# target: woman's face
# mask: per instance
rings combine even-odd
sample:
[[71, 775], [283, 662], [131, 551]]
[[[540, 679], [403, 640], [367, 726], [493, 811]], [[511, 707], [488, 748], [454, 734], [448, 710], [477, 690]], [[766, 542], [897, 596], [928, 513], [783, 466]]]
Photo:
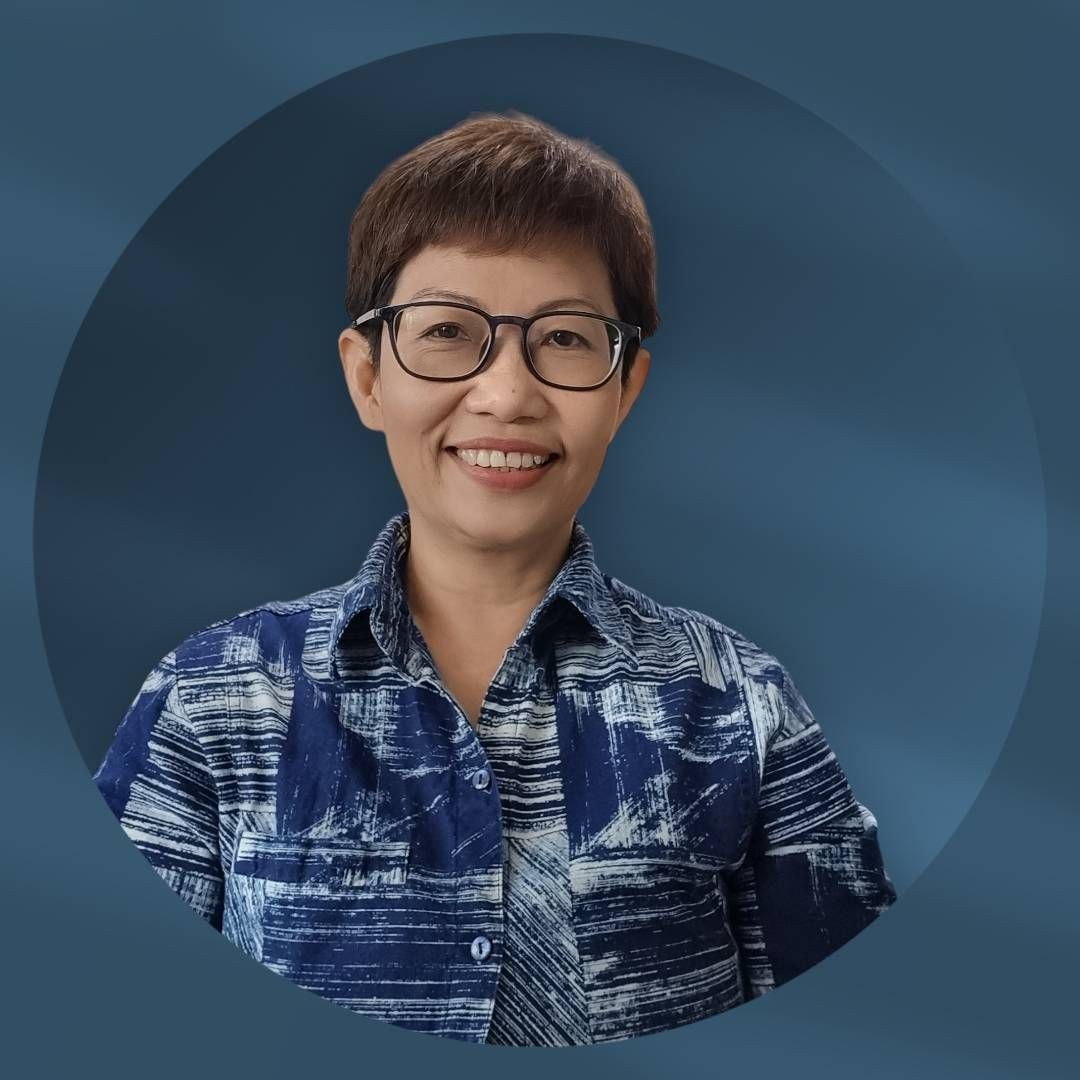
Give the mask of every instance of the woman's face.
[[[355, 329], [341, 332], [339, 350], [351, 396], [365, 427], [385, 433], [390, 460], [412, 515], [447, 533], [496, 547], [517, 546], [544, 533], [561, 532], [586, 499], [598, 477], [608, 447], [643, 385], [650, 357], [641, 347], [625, 390], [618, 370], [601, 388], [585, 391], [556, 389], [540, 383], [526, 367], [520, 329], [505, 324], [498, 328], [487, 368], [468, 380], [442, 383], [415, 378], [401, 368], [392, 351], [387, 327], [383, 328], [379, 377], [375, 379], [365, 339]], [[390, 303], [399, 304], [414, 298], [437, 299], [446, 290], [491, 313], [526, 316], [556, 300], [562, 308], [590, 310], [618, 318], [606, 268], [597, 255], [587, 249], [562, 247], [497, 255], [468, 253], [456, 247], [426, 246], [402, 267]], [[535, 482], [518, 490], [500, 490], [478, 481], [448, 448], [461, 442], [486, 437], [527, 439], [559, 455]]]

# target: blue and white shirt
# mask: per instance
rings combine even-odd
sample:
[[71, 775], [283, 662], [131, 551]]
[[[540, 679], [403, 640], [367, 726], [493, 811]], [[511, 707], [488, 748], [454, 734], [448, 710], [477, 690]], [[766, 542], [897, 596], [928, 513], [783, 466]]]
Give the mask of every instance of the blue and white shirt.
[[355, 578], [296, 600], [266, 603], [193, 633], [155, 665], [125, 715], [94, 780], [126, 833], [169, 886], [238, 948], [293, 982], [359, 1014], [435, 1035], [476, 1042], [528, 1045], [595, 1044], [660, 1031], [717, 1014], [784, 983], [848, 941], [895, 900], [871, 811], [857, 800], [817, 722], [782, 664], [736, 631], [700, 612], [661, 604], [599, 570], [586, 529], [575, 518], [568, 557], [504, 657], [486, 695], [476, 731], [440, 680], [434, 661], [408, 609], [401, 571], [411, 526], [405, 510], [382, 527]]

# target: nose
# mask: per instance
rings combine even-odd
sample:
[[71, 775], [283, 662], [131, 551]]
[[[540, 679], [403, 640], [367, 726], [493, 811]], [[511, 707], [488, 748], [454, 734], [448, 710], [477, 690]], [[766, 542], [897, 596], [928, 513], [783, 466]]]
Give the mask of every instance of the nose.
[[520, 327], [510, 324], [497, 325], [485, 368], [478, 377], [485, 381], [509, 379], [511, 383], [518, 382], [529, 384], [540, 385], [529, 369], [525, 349], [524, 335]]
[[466, 408], [472, 411], [487, 413], [508, 424], [522, 417], [537, 419], [547, 411], [543, 384], [528, 370], [523, 337], [518, 326], [503, 323], [497, 326], [485, 367], [470, 380], [471, 386], [466, 395]]

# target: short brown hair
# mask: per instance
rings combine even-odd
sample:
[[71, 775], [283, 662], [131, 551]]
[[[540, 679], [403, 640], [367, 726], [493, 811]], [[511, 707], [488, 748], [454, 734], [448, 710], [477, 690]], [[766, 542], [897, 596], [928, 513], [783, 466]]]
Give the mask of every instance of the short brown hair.
[[[655, 250], [652, 226], [639, 190], [619, 165], [588, 140], [575, 139], [524, 113], [478, 113], [425, 141], [387, 166], [368, 188], [352, 216], [348, 239], [348, 266], [345, 305], [351, 319], [390, 301], [400, 270], [408, 259], [428, 244], [454, 244], [472, 252], [497, 254], [550, 241], [571, 240], [594, 250], [607, 267], [619, 318], [641, 327], [643, 338], [654, 334], [660, 322], [656, 301]], [[375, 323], [359, 329], [368, 336], [378, 371], [381, 324]], [[637, 351], [633, 348], [624, 359], [621, 376], [624, 386]]]

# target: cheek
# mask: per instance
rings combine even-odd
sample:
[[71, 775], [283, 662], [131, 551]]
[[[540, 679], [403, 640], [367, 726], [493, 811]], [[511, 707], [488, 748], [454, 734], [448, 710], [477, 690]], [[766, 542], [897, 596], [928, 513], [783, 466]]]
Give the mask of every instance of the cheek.
[[608, 449], [609, 437], [617, 412], [618, 400], [614, 398], [605, 408], [584, 410], [578, 415], [568, 418], [568, 429], [576, 434], [569, 446], [576, 449], [576, 456], [583, 462], [600, 462]]
[[411, 384], [394, 387], [392, 392], [388, 390], [383, 399], [383, 414], [387, 441], [401, 457], [418, 460], [432, 457], [438, 451], [452, 406], [442, 402], [435, 396], [422, 394], [417, 388], [417, 379]]

